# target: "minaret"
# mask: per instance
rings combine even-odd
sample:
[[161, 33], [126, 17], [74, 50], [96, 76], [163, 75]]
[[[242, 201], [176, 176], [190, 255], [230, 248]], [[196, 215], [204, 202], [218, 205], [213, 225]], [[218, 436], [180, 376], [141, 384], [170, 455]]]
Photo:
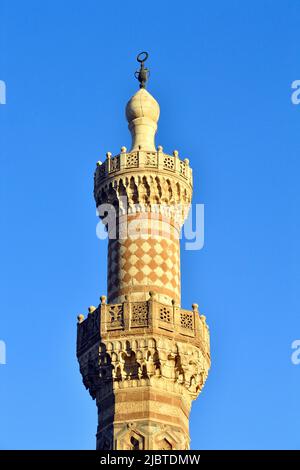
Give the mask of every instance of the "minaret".
[[105, 163], [98, 162], [94, 177], [94, 195], [99, 214], [108, 231], [107, 302], [105, 296], [101, 296], [99, 307], [90, 307], [87, 319], [82, 315], [78, 315], [77, 355], [84, 384], [97, 404], [98, 416], [97, 449], [186, 450], [190, 447], [189, 418], [192, 400], [196, 399], [206, 380], [210, 364], [209, 333], [204, 316], [199, 314], [197, 304], [192, 304], [192, 310], [181, 309], [180, 292], [180, 230], [190, 206], [192, 194], [192, 170], [187, 159], [180, 159], [177, 150], [171, 155], [164, 153], [163, 148], [155, 146], [155, 135], [160, 112], [159, 104], [145, 88], [148, 77], [148, 70], [144, 65], [148, 53], [141, 53], [138, 57], [141, 66], [136, 75], [140, 83], [140, 88], [129, 101], [126, 107], [126, 115], [133, 142], [129, 151], [123, 146], [119, 155], [113, 156], [108, 151]]

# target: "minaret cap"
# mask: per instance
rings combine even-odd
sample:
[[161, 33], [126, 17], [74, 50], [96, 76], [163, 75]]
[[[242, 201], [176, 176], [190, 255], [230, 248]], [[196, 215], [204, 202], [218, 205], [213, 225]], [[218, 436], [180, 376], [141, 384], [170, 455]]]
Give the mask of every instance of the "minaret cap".
[[[157, 123], [159, 118], [160, 110], [159, 105], [150, 93], [142, 85], [140, 89], [129, 101], [126, 107], [126, 117], [128, 122], [128, 126], [132, 136], [132, 146], [131, 151], [143, 150], [150, 151], [156, 151], [155, 144], [155, 135], [157, 128]], [[142, 63], [141, 68], [143, 67], [143, 62], [138, 59], [138, 61]]]

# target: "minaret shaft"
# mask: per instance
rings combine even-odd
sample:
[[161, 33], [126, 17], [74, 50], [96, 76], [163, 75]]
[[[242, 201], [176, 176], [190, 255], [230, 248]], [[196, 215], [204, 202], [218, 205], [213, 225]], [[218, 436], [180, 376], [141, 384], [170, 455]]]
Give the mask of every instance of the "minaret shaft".
[[153, 291], [157, 295], [157, 299], [170, 305], [174, 302], [180, 306], [180, 258], [179, 231], [170, 218], [156, 213], [143, 211], [137, 214], [122, 215], [122, 230], [122, 235], [117, 238], [109, 239], [108, 250], [108, 272], [107, 276], [108, 282], [108, 303], [122, 303], [127, 295], [131, 295], [131, 299], [135, 301], [146, 301], [149, 297], [149, 291]]

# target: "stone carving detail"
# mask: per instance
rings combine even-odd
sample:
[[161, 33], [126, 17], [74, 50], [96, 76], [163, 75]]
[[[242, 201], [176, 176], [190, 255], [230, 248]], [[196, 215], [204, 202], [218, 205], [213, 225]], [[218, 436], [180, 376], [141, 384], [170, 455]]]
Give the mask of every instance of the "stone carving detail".
[[126, 169], [134, 167], [142, 170], [145, 168], [158, 167], [162, 169], [172, 170], [175, 176], [176, 173], [188, 183], [191, 184], [192, 180], [192, 176], [191, 169], [185, 159], [185, 161], [178, 159], [179, 165], [175, 164], [175, 159], [173, 155], [166, 154], [161, 151], [153, 152], [138, 151], [128, 152], [129, 153], [124, 152], [114, 157], [109, 153], [106, 161], [110, 160], [109, 165], [102, 164], [97, 166], [95, 174], [95, 183], [104, 176], [102, 175], [108, 176], [112, 172], [120, 171], [122, 167]]
[[180, 314], [180, 323], [182, 328], [186, 328], [192, 330], [193, 330], [193, 314], [192, 316], [191, 312], [185, 312], [181, 311]]
[[[106, 380], [114, 380], [118, 381], [148, 378], [153, 375], [159, 375], [160, 364], [157, 350], [155, 344], [155, 340], [149, 339], [146, 344], [145, 340], [133, 341], [126, 341], [124, 345], [120, 341], [112, 342], [108, 342], [106, 355], [110, 358], [109, 362], [111, 367], [111, 375], [106, 374]], [[103, 360], [102, 355], [99, 363], [103, 368], [107, 363], [107, 359]]]
[[128, 340], [123, 344], [119, 341], [112, 341], [101, 345], [97, 361], [89, 359], [86, 371], [89, 381], [85, 384], [89, 388], [94, 385], [91, 381], [91, 375], [98, 381], [98, 386], [101, 390], [106, 382], [113, 382], [113, 387], [122, 388], [125, 380], [130, 382], [127, 386], [137, 386], [137, 380], [146, 381], [143, 385], [150, 384], [159, 388], [164, 388], [167, 384], [164, 380], [171, 380], [167, 389], [176, 393], [186, 393], [197, 396], [203, 386], [207, 376], [209, 365], [209, 359], [194, 346], [188, 343], [180, 342], [175, 343], [170, 340], [166, 340], [158, 346], [153, 338], [147, 337]]
[[138, 165], [138, 155], [135, 151], [134, 153], [127, 154], [126, 159], [126, 167], [137, 167]]
[[180, 161], [180, 174], [185, 177], [186, 177], [186, 165], [184, 161]]
[[[150, 423], [146, 420], [142, 420], [134, 423], [118, 423], [114, 425], [115, 443], [116, 443], [115, 450], [142, 450], [146, 449], [159, 450], [185, 450], [189, 448], [189, 436], [176, 426], [167, 426], [161, 423]], [[98, 434], [98, 449], [102, 449], [104, 438], [100, 431]]]
[[164, 306], [160, 308], [160, 320], [169, 323], [171, 323], [171, 309], [168, 308]]
[[113, 182], [104, 180], [103, 183], [95, 184], [95, 197], [97, 206], [106, 203], [110, 203], [116, 207], [120, 207], [121, 196], [127, 198], [127, 202], [129, 209], [134, 205], [139, 204], [139, 212], [154, 207], [156, 211], [164, 212], [168, 207], [170, 214], [175, 209], [174, 205], [182, 206], [177, 209], [181, 215], [181, 225], [186, 217], [191, 200], [191, 188], [178, 181], [173, 181], [173, 177], [159, 176], [155, 176], [144, 174], [127, 177], [114, 177]]
[[164, 157], [164, 168], [171, 170], [174, 170], [175, 168], [174, 157], [173, 157], [166, 155]]
[[165, 438], [158, 443], [157, 450], [172, 450], [172, 446], [170, 442]]
[[109, 320], [108, 329], [122, 328], [124, 324], [123, 313], [123, 305], [121, 304], [117, 304], [115, 305], [111, 305], [110, 304], [108, 313], [109, 315]]
[[131, 326], [134, 327], [140, 327], [147, 326], [148, 324], [148, 306], [147, 302], [136, 302], [132, 304], [131, 309]]
[[156, 167], [157, 165], [157, 154], [153, 152], [147, 152], [146, 157], [146, 163], [145, 161], [146, 166], [151, 167]]
[[155, 450], [185, 450], [189, 448], [188, 436], [181, 432], [169, 426], [165, 426], [164, 424], [159, 427], [157, 426], [156, 433], [155, 431], [154, 436], [153, 442]]
[[127, 435], [123, 441], [123, 450], [144, 450], [144, 437], [134, 431], [130, 431]]
[[116, 157], [111, 158], [110, 163], [110, 171], [116, 171], [120, 169], [120, 157], [118, 156], [114, 156]]

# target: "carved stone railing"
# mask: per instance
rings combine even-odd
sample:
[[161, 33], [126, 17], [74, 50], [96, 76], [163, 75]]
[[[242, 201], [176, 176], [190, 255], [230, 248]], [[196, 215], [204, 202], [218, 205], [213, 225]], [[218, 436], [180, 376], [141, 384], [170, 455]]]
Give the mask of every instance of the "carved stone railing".
[[199, 314], [197, 305], [193, 303], [193, 310], [186, 310], [174, 305], [169, 305], [161, 303], [155, 300], [154, 295], [152, 292], [149, 300], [140, 302], [132, 302], [128, 300], [121, 304], [107, 304], [102, 296], [102, 302], [97, 309], [95, 307], [91, 307], [87, 318], [85, 320], [82, 314], [78, 316], [78, 333], [77, 350], [79, 354], [88, 349], [95, 341], [109, 337], [124, 335], [149, 333], [168, 334], [172, 333], [183, 340], [189, 341], [189, 338], [202, 345], [207, 345], [208, 349], [204, 352], [209, 352], [209, 336], [208, 329], [204, 316]]
[[187, 158], [183, 160], [179, 159], [177, 151], [173, 151], [173, 155], [164, 154], [162, 147], [158, 147], [157, 152], [138, 151], [134, 152], [127, 152], [125, 147], [122, 146], [121, 153], [113, 157], [110, 152], [107, 153], [105, 162], [97, 162], [97, 167], [95, 173], [95, 185], [99, 184], [107, 177], [116, 175], [121, 172], [126, 174], [126, 171], [131, 172], [135, 170], [162, 170], [167, 173], [175, 175], [192, 185], [192, 171]]

